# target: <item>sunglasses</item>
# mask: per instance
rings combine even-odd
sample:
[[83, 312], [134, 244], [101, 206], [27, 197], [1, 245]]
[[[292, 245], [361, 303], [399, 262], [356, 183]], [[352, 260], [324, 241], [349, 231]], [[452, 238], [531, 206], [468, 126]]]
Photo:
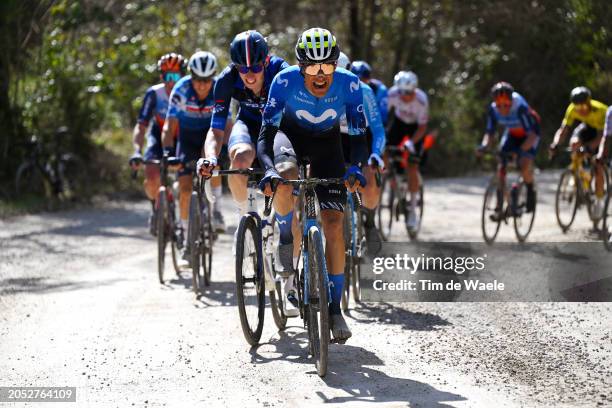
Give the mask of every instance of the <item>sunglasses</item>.
[[329, 75], [333, 73], [336, 68], [336, 64], [332, 63], [318, 63], [316, 64], [306, 64], [302, 65], [302, 71], [307, 75], [316, 76], [321, 72], [325, 75]]
[[176, 82], [180, 80], [181, 76], [181, 74], [176, 72], [166, 72], [163, 76], [164, 82]]
[[580, 104], [575, 104], [575, 108], [579, 110], [587, 110], [589, 106], [589, 104], [585, 103], [578, 103]]
[[264, 63], [260, 63], [255, 65], [250, 66], [242, 65], [236, 65], [238, 70], [241, 74], [247, 74], [251, 72], [256, 74], [262, 72], [264, 68]]
[[416, 92], [413, 90], [399, 90], [399, 94], [403, 96], [409, 96], [414, 94]]

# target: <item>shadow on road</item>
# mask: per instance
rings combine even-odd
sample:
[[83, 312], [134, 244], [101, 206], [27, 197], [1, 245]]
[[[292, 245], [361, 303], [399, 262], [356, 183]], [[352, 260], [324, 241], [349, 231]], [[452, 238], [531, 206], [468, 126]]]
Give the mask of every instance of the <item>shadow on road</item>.
[[72, 291], [84, 289], [97, 288], [104, 285], [110, 285], [126, 280], [124, 279], [98, 280], [92, 281], [58, 281], [50, 280], [46, 277], [34, 277], [30, 278], [9, 278], [0, 281], [0, 295], [12, 295], [20, 293], [37, 294], [44, 294], [52, 292], [57, 292]]
[[[349, 310], [346, 314], [358, 322], [363, 323], [368, 323], [374, 320], [381, 323], [390, 324], [401, 325], [403, 329], [417, 331], [430, 331], [437, 330], [442, 326], [448, 326], [452, 324], [438, 315], [430, 313], [414, 312], [405, 309], [396, 305], [380, 302], [382, 303], [370, 304], [362, 303], [353, 311]], [[356, 317], [354, 311], [358, 313], [365, 316], [365, 318]]]

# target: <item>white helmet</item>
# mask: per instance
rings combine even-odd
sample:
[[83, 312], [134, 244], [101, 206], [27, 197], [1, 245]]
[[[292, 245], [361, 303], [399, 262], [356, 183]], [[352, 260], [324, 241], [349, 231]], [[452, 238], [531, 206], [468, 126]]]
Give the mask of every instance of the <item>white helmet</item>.
[[400, 71], [395, 75], [394, 80], [394, 85], [401, 91], [414, 92], [418, 86], [418, 77], [414, 72], [410, 71]]
[[345, 53], [341, 52], [340, 52], [337, 63], [337, 66], [345, 69], [350, 70], [351, 62], [347, 55]]
[[217, 60], [215, 56], [211, 53], [206, 51], [198, 51], [191, 56], [188, 63], [188, 67], [192, 76], [202, 78], [207, 78], [212, 76], [216, 73], [217, 69]]

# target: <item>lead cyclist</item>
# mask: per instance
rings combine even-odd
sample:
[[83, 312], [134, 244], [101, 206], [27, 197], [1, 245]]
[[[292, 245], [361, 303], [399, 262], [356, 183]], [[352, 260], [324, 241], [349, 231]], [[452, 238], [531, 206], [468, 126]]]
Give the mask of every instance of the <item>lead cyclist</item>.
[[[365, 135], [366, 120], [364, 114], [363, 95], [357, 76], [342, 68], [336, 68], [340, 50], [335, 38], [330, 31], [320, 28], [312, 28], [300, 34], [295, 49], [298, 65], [282, 70], [274, 79], [263, 115], [263, 124], [258, 141], [258, 158], [267, 171], [259, 186], [266, 195], [272, 195], [271, 181], [282, 179], [274, 167], [274, 142], [276, 138], [286, 136], [292, 144], [298, 159], [309, 157], [311, 176], [323, 178], [354, 177], [356, 181], [351, 187], [346, 181], [344, 185], [317, 186], [316, 191], [321, 211], [323, 230], [326, 240], [325, 252], [331, 287], [331, 301], [329, 306], [330, 326], [334, 339], [345, 340], [352, 335], [341, 312], [340, 304], [344, 282], [344, 264], [343, 213], [346, 200], [346, 186], [352, 193], [367, 183], [361, 171], [361, 164], [367, 161], [367, 145]], [[340, 117], [346, 112], [351, 145], [351, 166], [345, 171], [339, 125]], [[292, 210], [292, 205], [276, 210], [286, 214]], [[294, 235], [294, 243], [300, 237]], [[281, 192], [277, 191], [275, 201]], [[282, 194], [292, 194], [284, 190]]]

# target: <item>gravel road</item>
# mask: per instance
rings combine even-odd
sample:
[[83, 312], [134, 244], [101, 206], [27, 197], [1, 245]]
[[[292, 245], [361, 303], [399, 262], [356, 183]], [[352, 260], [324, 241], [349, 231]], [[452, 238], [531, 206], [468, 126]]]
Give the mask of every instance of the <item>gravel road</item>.
[[[291, 320], [288, 330], [278, 333], [268, 308], [261, 346], [251, 349], [242, 338], [234, 291], [230, 233], [221, 236], [216, 247], [212, 286], [198, 301], [193, 295], [188, 271], [161, 287], [156, 278], [156, 246], [146, 229], [148, 202], [108, 202], [94, 208], [19, 217], [0, 221], [0, 386], [77, 386], [77, 403], [64, 406], [171, 407], [208, 406], [308, 406], [327, 402], [349, 407], [377, 403], [381, 406], [443, 407], [537, 407], [612, 406], [612, 303], [375, 303], [352, 305], [348, 320], [354, 336], [344, 345], [331, 345], [328, 376], [319, 379], [308, 356], [306, 334], [297, 319]], [[427, 180], [425, 214], [421, 239], [425, 241], [480, 241], [480, 208], [486, 177]], [[585, 212], [580, 213], [570, 233], [562, 235], [553, 215], [554, 190], [558, 173], [539, 174], [539, 208], [531, 241], [594, 241]], [[233, 233], [235, 220], [230, 200], [225, 198], [226, 218]], [[512, 228], [502, 226], [499, 240], [514, 241]], [[395, 239], [403, 239], [399, 228]]]

